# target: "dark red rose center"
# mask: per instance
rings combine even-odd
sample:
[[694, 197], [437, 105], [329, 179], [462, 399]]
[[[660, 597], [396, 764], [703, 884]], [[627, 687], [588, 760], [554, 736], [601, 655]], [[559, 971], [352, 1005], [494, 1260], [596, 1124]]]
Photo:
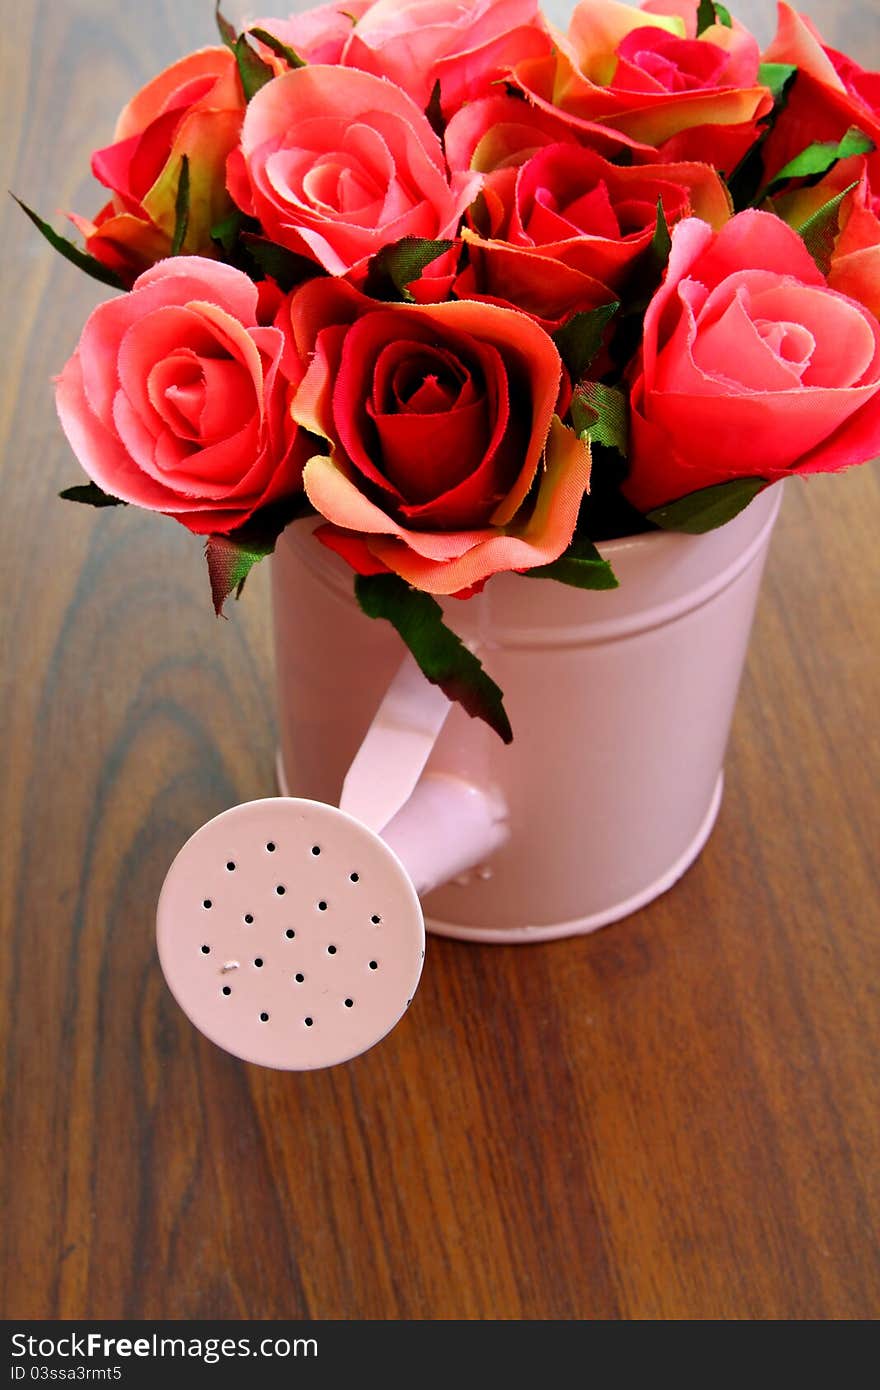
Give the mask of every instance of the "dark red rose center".
[[409, 342], [390, 343], [378, 356], [373, 376], [373, 388], [368, 408], [378, 431], [385, 477], [395, 485], [407, 503], [423, 503], [450, 491], [472, 473], [483, 457], [488, 439], [484, 387], [481, 374], [450, 350]]
[[411, 527], [452, 529], [485, 525], [522, 465], [522, 450], [530, 428], [531, 390], [528, 381], [510, 382], [507, 361], [498, 346], [476, 339], [471, 333], [450, 328], [441, 333], [431, 320], [378, 310], [361, 318], [347, 333], [333, 393], [334, 420], [341, 444], [351, 463], [375, 492], [378, 501]]

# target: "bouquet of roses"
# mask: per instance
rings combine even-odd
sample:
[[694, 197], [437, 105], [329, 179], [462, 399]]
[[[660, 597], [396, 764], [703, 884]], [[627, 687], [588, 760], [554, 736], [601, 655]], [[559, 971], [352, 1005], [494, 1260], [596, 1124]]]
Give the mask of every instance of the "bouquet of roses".
[[216, 611], [294, 519], [316, 515], [315, 539], [350, 564], [361, 608], [394, 624], [429, 678], [509, 739], [500, 690], [445, 623], [436, 596], [470, 597], [502, 570], [594, 589], [617, 583], [595, 542], [656, 527], [697, 532], [725, 523], [766, 486], [793, 473], [840, 470], [880, 451], [880, 79], [824, 44], [811, 22], [780, 3], [777, 36], [765, 52], [718, 0], [581, 0], [563, 34], [526, 0], [344, 0], [284, 19], [258, 19], [239, 32], [217, 11], [222, 45], [192, 53], [149, 83], [121, 113], [113, 143], [93, 154], [92, 170], [111, 196], [92, 221], [72, 214], [84, 250], [25, 209], [57, 250], [121, 294], [95, 309], [56, 385], [63, 429], [91, 481], [61, 495], [100, 506], [127, 502], [170, 515], [204, 539]]

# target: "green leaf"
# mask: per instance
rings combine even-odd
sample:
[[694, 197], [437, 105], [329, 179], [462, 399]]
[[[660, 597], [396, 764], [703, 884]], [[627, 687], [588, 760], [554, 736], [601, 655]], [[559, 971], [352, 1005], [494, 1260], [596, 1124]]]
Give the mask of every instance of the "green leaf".
[[802, 224], [796, 228], [811, 256], [824, 276], [828, 275], [839, 229], [839, 213], [842, 200], [858, 185], [855, 181], [827, 202]]
[[783, 183], [794, 178], [816, 179], [822, 177], [839, 161], [857, 154], [868, 153], [874, 150], [874, 143], [856, 127], [851, 127], [839, 142], [815, 142], [803, 150], [783, 167], [766, 186], [755, 201], [760, 202]]
[[246, 101], [250, 101], [262, 87], [272, 80], [275, 74], [271, 66], [263, 60], [251, 46], [246, 35], [242, 33], [236, 41], [233, 48]]
[[750, 477], [714, 485], [701, 489], [646, 514], [646, 519], [664, 530], [679, 531], [695, 534], [702, 534], [723, 525], [743, 510], [766, 485], [765, 479]]
[[593, 309], [575, 313], [564, 326], [556, 331], [553, 338], [565, 366], [572, 380], [578, 383], [589, 367], [601, 346], [605, 328], [620, 307], [619, 300]]
[[69, 261], [94, 279], [115, 289], [126, 289], [125, 285], [114, 272], [92, 256], [78, 247], [71, 241], [57, 232], [14, 194], [10, 194], [16, 202], [53, 248]]
[[180, 254], [185, 241], [189, 220], [189, 162], [187, 154], [182, 154], [181, 163], [175, 202], [175, 226], [171, 244], [170, 255], [175, 256]]
[[91, 481], [85, 484], [71, 486], [59, 492], [58, 496], [62, 499], [88, 505], [99, 508], [121, 506], [128, 505], [125, 501], [107, 494], [95, 483]]
[[760, 121], [760, 134], [731, 172], [724, 174], [736, 212], [755, 205], [765, 194], [758, 194], [764, 182], [765, 173], [763, 151], [768, 138], [787, 105], [790, 92], [798, 71], [796, 66], [785, 64], [761, 64], [759, 68], [758, 81], [770, 89], [774, 100], [772, 111]]
[[779, 101], [786, 91], [788, 84], [797, 72], [797, 65], [778, 63], [761, 63], [758, 70], [758, 84], [767, 87], [771, 92], [775, 101]]
[[244, 222], [244, 214], [238, 209], [234, 209], [227, 217], [211, 227], [210, 231], [211, 239], [217, 242], [227, 254], [231, 253], [235, 246]]
[[248, 32], [270, 49], [274, 53], [286, 61], [291, 69], [295, 69], [306, 66], [306, 61], [292, 48], [281, 41], [263, 28], [252, 28]]
[[254, 234], [245, 233], [242, 239], [250, 255], [264, 274], [273, 277], [285, 294], [306, 279], [323, 273], [321, 268], [316, 262]]
[[[238, 34], [235, 28], [221, 13], [220, 0], [216, 1], [215, 18], [220, 35], [224, 44], [234, 53], [245, 98], [247, 102], [275, 75], [272, 67], [261, 58], [250, 44], [245, 33]], [[265, 31], [257, 31], [266, 43]], [[268, 44], [271, 47], [280, 41], [274, 40]]]
[[234, 52], [237, 39], [237, 32], [233, 25], [221, 15], [220, 0], [216, 0], [215, 9], [215, 21], [222, 40], [226, 46]]
[[567, 551], [554, 562], [525, 571], [526, 577], [555, 580], [578, 588], [596, 590], [609, 590], [618, 587], [619, 583], [609, 562], [602, 557], [592, 541], [585, 537], [575, 536]]
[[626, 393], [620, 389], [595, 382], [581, 382], [574, 392], [571, 407], [572, 422], [577, 432], [582, 438], [586, 436], [591, 442], [615, 449], [623, 458], [627, 458], [628, 440], [628, 401]]
[[713, 25], [719, 24], [732, 29], [732, 20], [729, 10], [718, 0], [700, 0], [697, 15], [697, 32], [698, 36]]
[[442, 608], [432, 596], [412, 588], [396, 574], [382, 574], [371, 576], [356, 576], [355, 593], [361, 608], [368, 617], [385, 619], [396, 629], [427, 679], [440, 687], [450, 700], [459, 702], [469, 715], [483, 719], [506, 743], [511, 743], [513, 736], [500, 689], [484, 670], [479, 660], [444, 623]]
[[662, 202], [662, 198], [658, 198], [655, 230], [650, 247], [650, 254], [657, 271], [661, 274], [666, 268], [671, 250], [671, 234]]
[[406, 287], [419, 278], [425, 268], [454, 245], [453, 240], [428, 240], [410, 236], [382, 248], [369, 262], [364, 291], [370, 297], [386, 301], [401, 299], [412, 302], [413, 297]]
[[215, 534], [208, 537], [205, 543], [205, 551], [215, 612], [220, 617], [226, 599], [234, 591], [237, 599], [240, 595], [248, 575], [255, 564], [273, 552], [278, 538], [282, 532], [292, 521], [311, 514], [312, 509], [303, 493], [262, 508], [242, 526], [230, 534]]

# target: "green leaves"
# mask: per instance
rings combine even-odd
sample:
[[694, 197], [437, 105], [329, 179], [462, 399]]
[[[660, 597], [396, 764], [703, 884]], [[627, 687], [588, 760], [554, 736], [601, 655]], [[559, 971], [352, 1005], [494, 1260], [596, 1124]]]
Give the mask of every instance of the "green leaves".
[[220, 0], [216, 0], [215, 9], [215, 21], [221, 38], [224, 44], [229, 48], [234, 51], [237, 36], [237, 32], [233, 25], [225, 19], [221, 11], [220, 4]]
[[763, 189], [755, 202], [760, 202], [786, 182], [793, 179], [819, 179], [841, 160], [859, 154], [872, 152], [874, 148], [873, 142], [856, 127], [851, 127], [839, 142], [815, 142], [803, 150], [783, 167]]
[[94, 279], [115, 289], [124, 289], [125, 285], [114, 272], [55, 230], [14, 194], [10, 194], [16, 202], [53, 248], [69, 261]]
[[758, 83], [768, 88], [773, 96], [775, 102], [779, 102], [786, 92], [789, 84], [797, 71], [797, 65], [778, 63], [760, 63], [758, 71]]
[[303, 493], [295, 497], [261, 508], [242, 526], [230, 534], [215, 534], [208, 537], [205, 543], [205, 551], [215, 612], [220, 617], [226, 600], [232, 592], [239, 598], [248, 575], [255, 564], [273, 552], [278, 538], [289, 523], [311, 513], [312, 509]]
[[671, 234], [663, 207], [662, 198], [658, 198], [655, 230], [650, 247], [650, 253], [655, 271], [661, 276], [667, 265], [671, 249]]
[[566, 552], [555, 561], [543, 566], [536, 567], [526, 572], [526, 577], [556, 580], [577, 588], [595, 590], [609, 590], [618, 587], [619, 583], [609, 562], [602, 557], [593, 542], [586, 537], [575, 536]]
[[402, 300], [413, 302], [413, 297], [407, 288], [410, 283], [418, 279], [425, 268], [454, 245], [452, 240], [428, 240], [415, 237], [406, 237], [396, 242], [384, 247], [370, 260], [364, 290], [369, 297], [385, 301]]
[[823, 275], [828, 275], [839, 229], [839, 217], [840, 207], [844, 199], [857, 185], [857, 180], [829, 200], [802, 224], [796, 228], [803, 240], [807, 249]]
[[766, 480], [752, 477], [733, 480], [701, 489], [648, 513], [646, 519], [662, 529], [697, 534], [702, 534], [723, 525], [743, 510], [766, 485]]
[[441, 606], [432, 596], [411, 588], [397, 575], [356, 576], [355, 592], [362, 611], [371, 618], [381, 618], [391, 623], [411, 652], [426, 678], [440, 687], [450, 700], [459, 702], [469, 715], [482, 719], [507, 743], [512, 742], [513, 734], [503, 703], [502, 691], [484, 670], [479, 660], [444, 623]]
[[59, 492], [58, 496], [62, 499], [88, 505], [99, 508], [121, 506], [128, 505], [125, 501], [107, 494], [95, 483], [91, 481], [85, 484], [71, 486]]
[[245, 221], [245, 216], [237, 207], [228, 216], [212, 226], [210, 234], [213, 241], [217, 242], [225, 253], [229, 256], [234, 251], [241, 231]]
[[620, 389], [597, 382], [584, 382], [575, 389], [570, 410], [572, 422], [576, 431], [582, 438], [587, 437], [591, 442], [615, 449], [625, 459], [627, 455], [628, 441], [628, 402], [626, 393]]
[[287, 293], [306, 279], [322, 273], [321, 267], [315, 262], [309, 259], [254, 234], [245, 233], [242, 238], [244, 244], [253, 260], [265, 276], [271, 276], [277, 283], [282, 291]]
[[623, 297], [626, 306], [621, 316], [622, 322], [617, 334], [626, 360], [634, 352], [641, 339], [644, 313], [660, 284], [668, 264], [672, 242], [672, 237], [661, 198], [658, 198], [655, 227], [651, 242], [636, 260], [627, 281]]
[[572, 380], [578, 383], [588, 369], [601, 346], [605, 328], [621, 306], [618, 300], [608, 304], [574, 314], [562, 328], [558, 329], [553, 338], [565, 366]]
[[250, 44], [246, 34], [237, 35], [234, 27], [221, 13], [220, 0], [216, 1], [215, 18], [220, 35], [224, 43], [232, 52], [235, 57], [245, 98], [249, 102], [252, 98], [274, 75], [272, 67], [261, 58]]
[[238, 38], [233, 48], [246, 101], [250, 101], [274, 76], [273, 68], [261, 58], [251, 46], [246, 35], [242, 34]]
[[717, 0], [700, 0], [697, 15], [697, 32], [698, 36], [713, 25], [719, 24], [732, 29], [732, 20], [729, 10]]
[[181, 158], [181, 164], [175, 203], [175, 225], [170, 252], [172, 256], [179, 255], [183, 247], [189, 222], [189, 162], [188, 157], [185, 153]]
[[287, 63], [290, 68], [294, 69], [306, 66], [306, 62], [289, 46], [285, 44], [263, 28], [252, 28], [248, 32], [256, 38]]

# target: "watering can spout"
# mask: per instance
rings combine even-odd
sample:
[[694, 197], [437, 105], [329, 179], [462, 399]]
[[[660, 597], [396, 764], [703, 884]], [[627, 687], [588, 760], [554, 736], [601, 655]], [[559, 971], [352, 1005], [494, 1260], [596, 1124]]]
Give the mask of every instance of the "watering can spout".
[[425, 934], [419, 896], [480, 866], [507, 839], [507, 812], [499, 793], [464, 779], [444, 764], [438, 741], [451, 706], [445, 695], [426, 681], [408, 654], [392, 681], [345, 778], [339, 808], [286, 795], [233, 807], [206, 824], [182, 847], [165, 880], [156, 917], [160, 962], [172, 993], [193, 1023], [215, 1043], [245, 1060], [288, 1070], [314, 1069], [349, 1060], [380, 1041], [409, 1007], [421, 974]]

